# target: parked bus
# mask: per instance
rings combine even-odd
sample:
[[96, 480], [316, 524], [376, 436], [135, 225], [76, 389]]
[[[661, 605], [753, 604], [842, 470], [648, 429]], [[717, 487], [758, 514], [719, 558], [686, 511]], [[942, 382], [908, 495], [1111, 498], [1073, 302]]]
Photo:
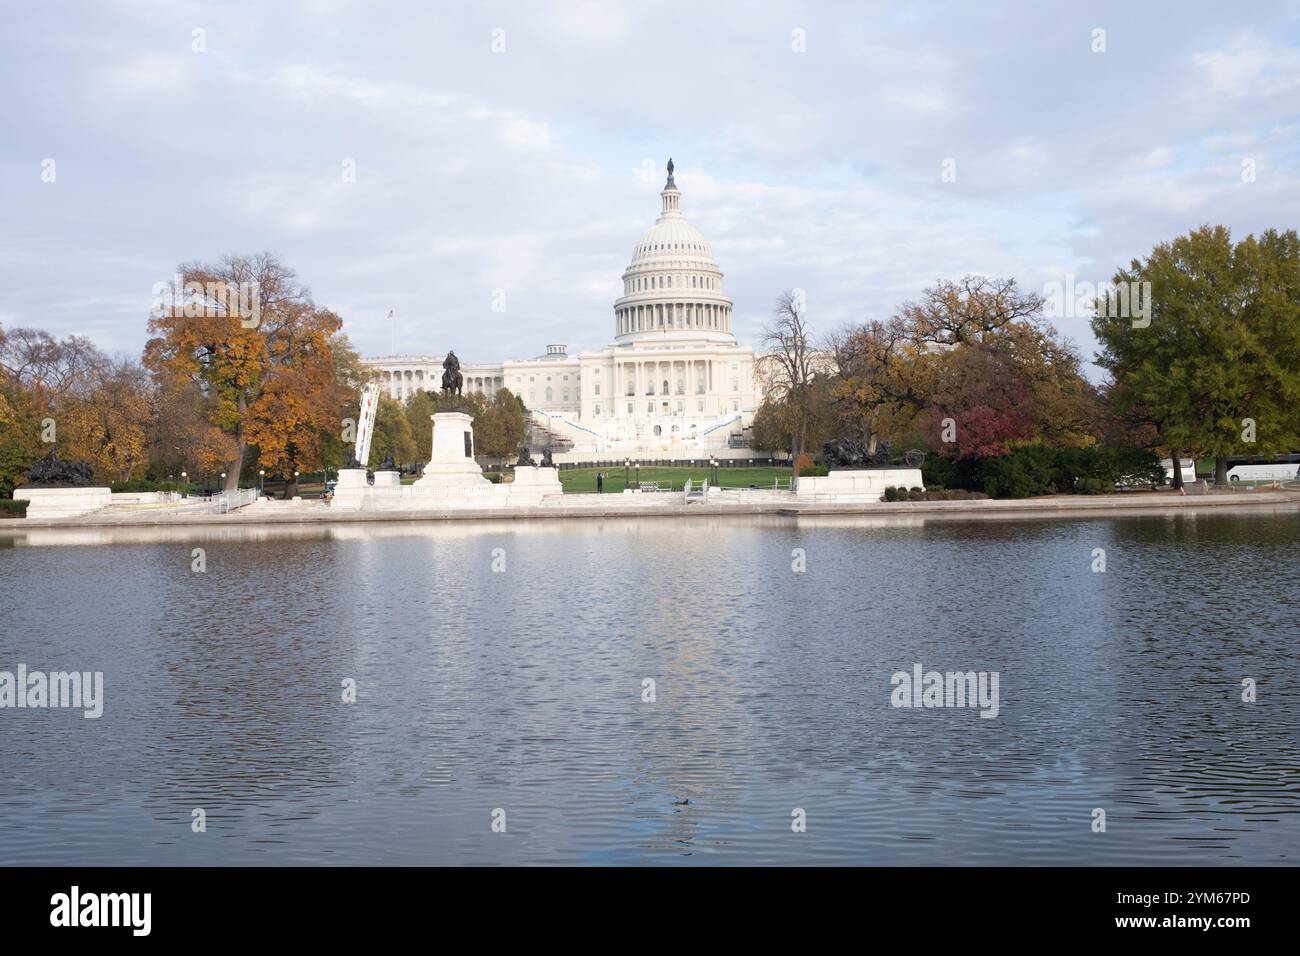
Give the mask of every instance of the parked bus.
[[[1187, 458], [1181, 458], [1180, 463], [1183, 485], [1190, 485], [1196, 482], [1195, 461]], [[1165, 471], [1167, 483], [1172, 485], [1174, 480], [1174, 472], [1172, 459], [1165, 459], [1160, 462]]]
[[1227, 475], [1230, 481], [1246, 481], [1250, 482], [1271, 481], [1291, 481], [1300, 477], [1300, 454], [1289, 454], [1269, 457], [1229, 457]]

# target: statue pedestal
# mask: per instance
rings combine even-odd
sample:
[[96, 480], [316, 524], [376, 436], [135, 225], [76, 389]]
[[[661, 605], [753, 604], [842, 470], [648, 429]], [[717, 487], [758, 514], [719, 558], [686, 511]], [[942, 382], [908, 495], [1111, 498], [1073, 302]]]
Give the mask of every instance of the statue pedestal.
[[363, 505], [364, 499], [368, 495], [370, 488], [366, 478], [367, 472], [363, 467], [353, 469], [341, 469], [338, 473], [338, 478], [334, 491], [334, 495], [330, 503], [331, 507], [346, 510], [359, 510]]
[[373, 483], [369, 490], [367, 501], [367, 507], [378, 506], [394, 505], [400, 500], [402, 493], [402, 488], [400, 480], [400, 471], [375, 471]]
[[459, 412], [440, 412], [432, 416], [432, 436], [430, 460], [413, 486], [424, 488], [444, 488], [481, 486], [492, 484], [482, 475], [482, 470], [473, 457], [473, 441], [472, 416]]
[[549, 495], [559, 495], [564, 492], [558, 476], [558, 471], [555, 467], [515, 466], [514, 471], [514, 479], [512, 483], [502, 486], [506, 490], [509, 503], [531, 505], [539, 504], [543, 498]]
[[797, 498], [818, 498], [833, 501], [882, 501], [885, 488], [891, 486], [924, 487], [920, 468], [896, 468], [833, 469], [827, 476], [799, 477], [794, 492]]
[[106, 487], [56, 487], [26, 486], [14, 489], [13, 496], [14, 500], [28, 500], [26, 518], [42, 520], [63, 518], [92, 513], [110, 505], [112, 497], [111, 490]]

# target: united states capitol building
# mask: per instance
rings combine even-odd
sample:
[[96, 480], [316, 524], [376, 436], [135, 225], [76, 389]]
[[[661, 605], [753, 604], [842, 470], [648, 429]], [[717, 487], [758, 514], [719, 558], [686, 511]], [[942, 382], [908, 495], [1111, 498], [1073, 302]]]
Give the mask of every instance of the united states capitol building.
[[[556, 443], [558, 460], [736, 458], [756, 457], [747, 440], [757, 401], [753, 349], [739, 344], [732, 331], [732, 301], [723, 292], [723, 275], [704, 236], [684, 218], [670, 160], [658, 220], [637, 240], [630, 263], [622, 274], [623, 294], [613, 302], [614, 339], [602, 349], [570, 355], [564, 344], [547, 344], [542, 355], [484, 364], [461, 355], [464, 391], [491, 394], [504, 387], [522, 398], [537, 430]], [[369, 358], [364, 362], [379, 372], [387, 395], [403, 401], [418, 390], [437, 391], [441, 383], [443, 355]]]

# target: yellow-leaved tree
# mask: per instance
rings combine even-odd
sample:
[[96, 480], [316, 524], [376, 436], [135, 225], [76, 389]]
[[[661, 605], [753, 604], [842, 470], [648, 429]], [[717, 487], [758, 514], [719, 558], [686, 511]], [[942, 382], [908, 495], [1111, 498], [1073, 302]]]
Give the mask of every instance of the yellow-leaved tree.
[[[348, 397], [337, 376], [332, 348], [342, 321], [333, 311], [315, 306], [308, 289], [298, 283], [295, 273], [270, 252], [249, 256], [228, 256], [216, 265], [186, 264], [178, 270], [184, 285], [150, 319], [152, 337], [145, 347], [145, 361], [166, 394], [182, 394], [187, 383], [196, 386], [202, 397], [205, 420], [226, 438], [225, 489], [236, 488], [249, 446], [257, 447], [259, 466], [290, 484], [285, 493], [294, 494], [293, 471], [318, 468], [327, 435], [340, 427], [341, 410]], [[209, 436], [205, 448], [219, 447]]]

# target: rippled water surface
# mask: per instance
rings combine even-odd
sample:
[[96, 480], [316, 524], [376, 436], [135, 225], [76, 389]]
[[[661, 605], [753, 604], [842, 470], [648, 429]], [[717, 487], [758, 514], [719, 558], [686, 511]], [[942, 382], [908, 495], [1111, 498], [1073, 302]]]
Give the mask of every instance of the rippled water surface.
[[[98, 721], [67, 710], [0, 709], [0, 859], [7, 863], [381, 863], [1268, 864], [1300, 861], [1300, 513], [1274, 510], [1235, 515], [1002, 522], [770, 518], [360, 526], [325, 530], [0, 533], [0, 669], [104, 671], [106, 704]], [[1000, 715], [982, 720], [974, 709], [893, 709], [890, 675], [919, 663], [927, 669], [999, 672]], [[1257, 680], [1258, 702], [1240, 700], [1245, 677]], [[807, 833], [791, 832], [793, 808], [807, 812]], [[207, 833], [191, 832], [193, 809], [207, 812]], [[356, 680], [357, 703], [341, 702], [343, 680]], [[1093, 808], [1106, 810], [1106, 833], [1092, 833]], [[191, 571], [194, 547], [206, 550], [206, 573]], [[505, 810], [506, 833], [491, 832], [494, 809]], [[1095, 548], [1105, 549], [1106, 573], [1092, 572]], [[655, 702], [642, 702], [643, 679], [655, 680]], [[805, 552], [807, 572], [794, 573], [795, 548]]]

